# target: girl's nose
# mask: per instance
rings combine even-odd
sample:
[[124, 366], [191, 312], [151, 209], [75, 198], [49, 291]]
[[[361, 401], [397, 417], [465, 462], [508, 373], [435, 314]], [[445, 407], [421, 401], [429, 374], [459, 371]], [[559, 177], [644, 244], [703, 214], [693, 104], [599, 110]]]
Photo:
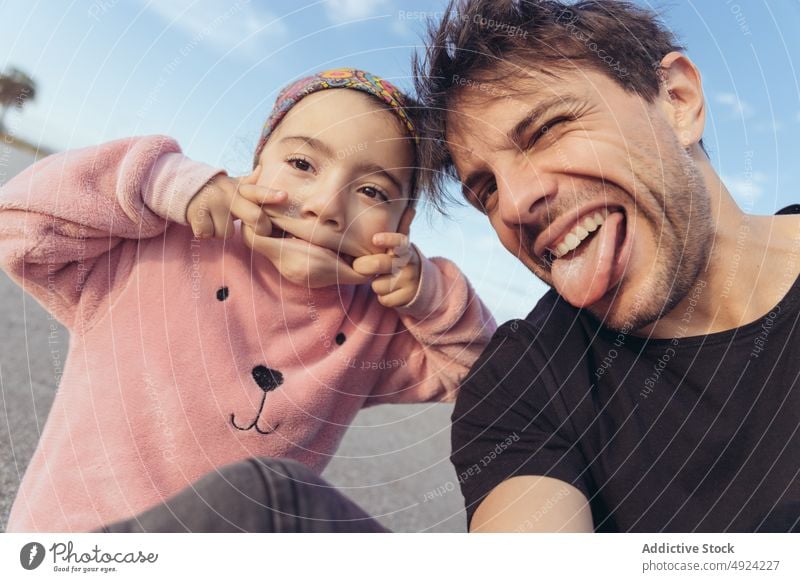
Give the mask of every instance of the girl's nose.
[[301, 214], [303, 218], [316, 219], [320, 224], [338, 231], [344, 230], [345, 224], [343, 201], [343, 193], [335, 189], [323, 188], [319, 191], [312, 194], [307, 198], [303, 204]]

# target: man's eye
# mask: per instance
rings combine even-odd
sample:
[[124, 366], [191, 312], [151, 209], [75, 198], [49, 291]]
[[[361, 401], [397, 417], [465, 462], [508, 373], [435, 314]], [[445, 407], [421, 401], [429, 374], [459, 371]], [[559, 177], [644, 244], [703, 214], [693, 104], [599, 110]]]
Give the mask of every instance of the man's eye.
[[528, 148], [532, 147], [542, 138], [547, 136], [552, 130], [556, 126], [562, 123], [570, 120], [570, 117], [562, 116], [553, 119], [540, 127], [533, 135], [529, 143]]
[[480, 211], [485, 214], [487, 214], [493, 209], [497, 187], [496, 180], [493, 179], [487, 182], [480, 190], [474, 200], [473, 205]]
[[305, 172], [313, 171], [313, 167], [308, 160], [298, 157], [294, 157], [287, 159], [287, 163], [294, 168], [300, 171]]
[[363, 186], [360, 190], [365, 196], [384, 202], [389, 202], [389, 198], [383, 191], [376, 187], [370, 186]]

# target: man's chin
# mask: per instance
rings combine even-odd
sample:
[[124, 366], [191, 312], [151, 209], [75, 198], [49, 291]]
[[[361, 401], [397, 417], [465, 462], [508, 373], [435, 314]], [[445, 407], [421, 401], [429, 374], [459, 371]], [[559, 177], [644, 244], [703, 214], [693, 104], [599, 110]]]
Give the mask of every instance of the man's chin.
[[648, 301], [643, 293], [627, 293], [621, 282], [598, 301], [584, 309], [590, 312], [606, 329], [625, 334], [630, 334], [649, 325], [658, 320], [661, 314], [658, 310], [653, 308], [652, 301]]
[[607, 329], [624, 334], [647, 335], [645, 332], [654, 324], [672, 312], [686, 294], [683, 290], [678, 290], [668, 298], [652, 289], [640, 289], [634, 292], [617, 287], [599, 301], [586, 308]]

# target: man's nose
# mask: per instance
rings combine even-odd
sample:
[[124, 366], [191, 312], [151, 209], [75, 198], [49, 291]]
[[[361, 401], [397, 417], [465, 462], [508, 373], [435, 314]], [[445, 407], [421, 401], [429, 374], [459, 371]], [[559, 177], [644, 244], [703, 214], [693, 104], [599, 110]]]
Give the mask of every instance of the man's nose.
[[341, 232], [345, 226], [345, 203], [344, 199], [346, 194], [341, 188], [325, 184], [317, 184], [305, 199], [301, 209], [301, 217], [308, 219], [315, 219], [320, 224]]
[[551, 201], [557, 191], [557, 181], [552, 174], [536, 171], [529, 167], [524, 166], [497, 176], [497, 193], [501, 220], [511, 227], [523, 224], [531, 225], [537, 222], [549, 221], [548, 216], [548, 209]]

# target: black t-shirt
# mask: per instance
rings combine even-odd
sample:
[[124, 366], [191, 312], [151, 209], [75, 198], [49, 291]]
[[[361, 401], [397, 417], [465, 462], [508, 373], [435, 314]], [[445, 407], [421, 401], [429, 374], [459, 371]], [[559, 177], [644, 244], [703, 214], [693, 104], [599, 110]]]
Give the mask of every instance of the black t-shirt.
[[[502, 481], [517, 475], [546, 475], [572, 484], [590, 500], [595, 531], [690, 532], [790, 531], [800, 526], [800, 280], [790, 277], [788, 294], [767, 316], [740, 328], [706, 336], [653, 340], [618, 333], [604, 327], [587, 312], [572, 307], [551, 290], [525, 320], [514, 320], [501, 326], [463, 384], [453, 413], [452, 458], [465, 499], [469, 521], [481, 500]], [[683, 317], [691, 317], [691, 304]]]

